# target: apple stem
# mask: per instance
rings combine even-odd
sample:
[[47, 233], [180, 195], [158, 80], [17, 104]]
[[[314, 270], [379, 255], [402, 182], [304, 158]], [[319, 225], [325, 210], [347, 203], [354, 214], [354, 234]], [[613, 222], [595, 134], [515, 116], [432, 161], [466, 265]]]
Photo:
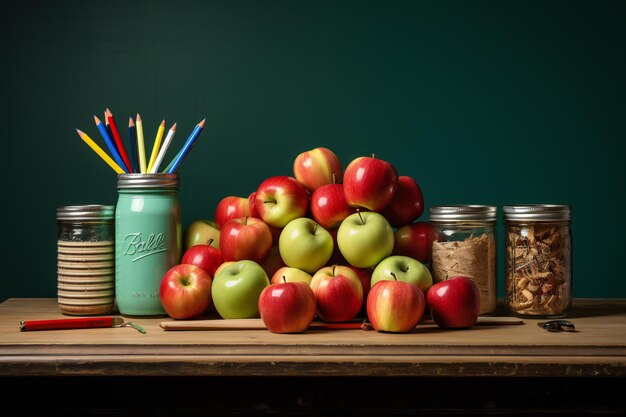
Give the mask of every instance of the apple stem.
[[332, 173], [332, 184], [336, 184], [336, 174], [334, 173]]
[[363, 225], [364, 224], [365, 224], [364, 220], [361, 214], [360, 209], [357, 208], [356, 211]]
[[333, 265], [332, 274], [334, 277], [335, 275], [335, 269], [337, 265]]
[[317, 226], [318, 228], [318, 223], [315, 222], [314, 225], [313, 230], [313, 234], [317, 233], [316, 232]]
[[214, 239], [210, 238], [212, 239], [209, 239], [207, 246], [208, 244], [210, 246], [214, 240]]
[[246, 216], [244, 220], [244, 225], [247, 225], [248, 217]]
[[282, 278], [284, 283], [287, 283], [286, 278], [287, 277], [283, 275]]
[[390, 275], [392, 275], [395, 281], [396, 280], [397, 282], [397, 277], [395, 273], [394, 272], [390, 272]]
[[372, 153], [372, 158], [376, 158], [376, 157], [375, 153]]

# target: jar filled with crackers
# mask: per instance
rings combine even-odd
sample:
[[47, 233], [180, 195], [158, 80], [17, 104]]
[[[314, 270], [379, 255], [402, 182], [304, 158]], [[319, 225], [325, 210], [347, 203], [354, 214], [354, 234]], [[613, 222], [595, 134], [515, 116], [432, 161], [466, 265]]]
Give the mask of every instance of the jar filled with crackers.
[[435, 283], [459, 276], [465, 276], [471, 279], [477, 286], [480, 296], [480, 315], [487, 315], [492, 314], [496, 311], [497, 297], [497, 287], [496, 258], [497, 250], [495, 234], [497, 218], [497, 207], [486, 205], [449, 205], [431, 207], [429, 220], [435, 231], [437, 236], [432, 245], [432, 255], [431, 272]]
[[506, 305], [514, 315], [547, 318], [565, 317], [572, 301], [572, 246], [571, 223], [571, 207], [566, 205], [517, 205], [515, 206], [504, 206], [504, 213], [506, 248]]

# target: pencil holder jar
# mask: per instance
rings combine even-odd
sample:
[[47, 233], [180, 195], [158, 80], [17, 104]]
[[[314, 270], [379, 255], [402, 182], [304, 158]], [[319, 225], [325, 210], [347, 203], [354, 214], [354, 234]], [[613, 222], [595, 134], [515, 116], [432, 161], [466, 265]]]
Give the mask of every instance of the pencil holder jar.
[[116, 303], [121, 314], [131, 316], [157, 316], [166, 314], [161, 303], [159, 293], [160, 282], [167, 271], [179, 262], [181, 255], [181, 211], [178, 194], [179, 184], [179, 174], [120, 174], [117, 181], [118, 197], [115, 213], [115, 275]]

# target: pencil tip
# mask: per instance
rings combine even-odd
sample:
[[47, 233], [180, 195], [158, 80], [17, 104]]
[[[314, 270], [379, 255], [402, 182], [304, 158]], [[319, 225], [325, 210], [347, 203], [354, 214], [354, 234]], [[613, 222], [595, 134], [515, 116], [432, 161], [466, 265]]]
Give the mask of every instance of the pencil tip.
[[96, 124], [100, 124], [101, 122], [97, 116], [96, 115], [92, 116], [94, 117], [94, 120]]
[[165, 126], [165, 119], [163, 119], [161, 123], [161, 126]]
[[129, 117], [129, 127], [133, 127], [134, 126], [134, 122], [132, 118], [133, 117]]
[[83, 132], [77, 128], [76, 129], [77, 132], [80, 136], [81, 134], [82, 136]]
[[136, 118], [137, 122], [141, 122], [141, 118], [139, 113], [137, 113]]
[[174, 123], [174, 124], [171, 128], [172, 131], [175, 131], [176, 129], [177, 123]]
[[204, 127], [205, 121], [207, 119], [203, 119], [198, 125], [202, 128]]

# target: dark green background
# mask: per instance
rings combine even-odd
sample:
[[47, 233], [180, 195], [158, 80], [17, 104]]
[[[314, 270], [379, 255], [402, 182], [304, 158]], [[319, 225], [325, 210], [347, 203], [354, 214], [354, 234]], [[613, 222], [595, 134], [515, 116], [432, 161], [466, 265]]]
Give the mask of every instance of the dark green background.
[[356, 156], [374, 153], [394, 164], [401, 175], [411, 175], [421, 184], [428, 205], [454, 203], [492, 204], [561, 203], [573, 205], [575, 250], [575, 295], [579, 297], [626, 297], [623, 263], [625, 190], [624, 147], [626, 120], [626, 2], [517, 1], [369, 2], [328, 1], [226, 1], [40, 2], [24, 1], [3, 13], [2, 44], [3, 243], [4, 257], [0, 300], [10, 297], [54, 297], [56, 289], [56, 207], [69, 204], [116, 203], [115, 175], [73, 132], [77, 127], [100, 140], [91, 117], [110, 107], [123, 127], [129, 115], [141, 112], [149, 147], [162, 117], [180, 127], [171, 148], [178, 149], [197, 121], [207, 117], [207, 127], [181, 169], [184, 226], [197, 218], [212, 218], [217, 201], [228, 195], [248, 196], [266, 176], [292, 174], [292, 162], [298, 153], [321, 145], [333, 149], [345, 165]]

